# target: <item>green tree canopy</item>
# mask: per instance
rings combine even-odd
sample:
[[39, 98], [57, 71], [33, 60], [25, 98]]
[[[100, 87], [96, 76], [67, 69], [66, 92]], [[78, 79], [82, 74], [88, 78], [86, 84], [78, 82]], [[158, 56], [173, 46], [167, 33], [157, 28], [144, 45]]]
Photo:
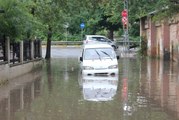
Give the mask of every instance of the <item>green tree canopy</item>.
[[[49, 30], [48, 28], [51, 27], [53, 35], [60, 35], [66, 32], [65, 31], [64, 24], [68, 23], [69, 25], [68, 31], [70, 35], [81, 35], [80, 23], [83, 22], [85, 23], [85, 34], [93, 34], [97, 33], [102, 30], [112, 31], [121, 31], [122, 29], [121, 17], [121, 13], [124, 8], [123, 0], [72, 0], [13, 0], [0, 0], [0, 9], [4, 9], [5, 13], [0, 13], [0, 36], [5, 35], [10, 37], [13, 39], [22, 39], [28, 37], [39, 36], [43, 36], [44, 40]], [[139, 24], [135, 21], [143, 16], [146, 16], [149, 12], [157, 11], [156, 18], [158, 19], [171, 17], [173, 15], [179, 13], [179, 4], [178, 0], [128, 0], [129, 24], [129, 31], [130, 35], [139, 36]]]
[[3, 36], [8, 36], [12, 39], [23, 39], [25, 35], [26, 36], [28, 31], [34, 27], [34, 20], [33, 16], [29, 13], [29, 9], [25, 6], [29, 5], [29, 2], [24, 3], [18, 0], [0, 0], [0, 8], [4, 10], [4, 13], [1, 13], [0, 16], [0, 35]]

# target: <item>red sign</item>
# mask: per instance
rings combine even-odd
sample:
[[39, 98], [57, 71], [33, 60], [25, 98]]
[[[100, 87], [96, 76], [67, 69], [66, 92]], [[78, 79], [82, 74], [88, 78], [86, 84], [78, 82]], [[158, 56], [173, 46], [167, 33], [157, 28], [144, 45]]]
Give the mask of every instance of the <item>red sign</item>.
[[127, 17], [128, 15], [127, 10], [126, 9], [122, 11], [122, 17]]

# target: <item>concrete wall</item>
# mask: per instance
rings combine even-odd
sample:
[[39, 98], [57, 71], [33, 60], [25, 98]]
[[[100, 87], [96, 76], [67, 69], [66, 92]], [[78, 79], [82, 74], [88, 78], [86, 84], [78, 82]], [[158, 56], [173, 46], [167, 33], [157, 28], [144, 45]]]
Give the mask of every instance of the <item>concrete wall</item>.
[[9, 64], [4, 64], [0, 65], [0, 85], [6, 84], [6, 83], [12, 79], [13, 79], [29, 72], [31, 72], [31, 71], [40, 67], [42, 67], [43, 61], [44, 60], [37, 60], [29, 62], [23, 64], [17, 65], [9, 66]]
[[0, 65], [0, 85], [4, 84], [8, 81], [9, 71], [9, 65], [7, 64], [4, 64]]
[[20, 62], [14, 63], [10, 62], [10, 39], [8, 38], [7, 37], [5, 45], [6, 47], [5, 53], [6, 51], [4, 58], [5, 56], [6, 60], [0, 62], [0, 85], [6, 84], [9, 80], [13, 79], [26, 73], [30, 72], [35, 69], [42, 66], [43, 62], [43, 60], [41, 56], [42, 56], [42, 50], [41, 46], [38, 46], [40, 51], [39, 55], [38, 57], [34, 57], [34, 52], [36, 52], [34, 48], [34, 41], [31, 41], [31, 58], [27, 60], [22, 59], [24, 58], [23, 52], [24, 53], [23, 49], [24, 45], [23, 47], [23, 41], [21, 41], [20, 46]]
[[142, 37], [146, 37], [148, 49], [147, 52], [148, 56], [157, 57], [161, 58], [162, 59], [167, 59], [177, 61], [179, 61], [179, 14], [175, 16], [173, 16], [173, 18], [167, 21], [163, 20], [154, 22], [152, 19], [155, 16], [151, 14], [140, 19], [140, 26], [141, 24], [140, 31], [140, 36]]

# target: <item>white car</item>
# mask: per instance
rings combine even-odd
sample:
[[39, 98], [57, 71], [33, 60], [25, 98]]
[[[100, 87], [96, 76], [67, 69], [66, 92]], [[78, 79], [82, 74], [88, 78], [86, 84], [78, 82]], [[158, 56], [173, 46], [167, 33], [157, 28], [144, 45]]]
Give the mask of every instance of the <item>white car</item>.
[[89, 75], [110, 75], [115, 76], [113, 75], [118, 75], [118, 62], [119, 56], [117, 56], [115, 51], [114, 50], [110, 45], [106, 44], [87, 44], [83, 46], [82, 54], [79, 60], [80, 60], [80, 66], [82, 74]]
[[100, 42], [109, 44], [110, 45], [114, 48], [115, 51], [118, 47], [115, 41], [113, 41], [104, 36], [100, 35], [86, 35], [85, 38], [85, 40], [83, 40], [83, 44], [94, 43]]

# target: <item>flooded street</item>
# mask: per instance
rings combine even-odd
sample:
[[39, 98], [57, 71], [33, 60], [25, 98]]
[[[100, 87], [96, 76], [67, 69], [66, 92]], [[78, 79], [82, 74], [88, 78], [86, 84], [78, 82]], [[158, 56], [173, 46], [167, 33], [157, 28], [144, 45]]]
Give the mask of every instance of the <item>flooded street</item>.
[[[177, 63], [164, 62], [159, 60], [132, 58], [119, 58], [119, 76], [95, 76], [97, 77], [89, 76], [82, 76], [79, 71], [79, 65], [78, 58], [82, 49], [73, 47], [74, 48], [52, 48], [52, 59], [49, 61], [45, 61], [42, 68], [20, 77], [16, 78], [5, 85], [0, 87], [0, 120], [179, 120], [179, 69]], [[43, 48], [43, 57], [46, 51]]]

